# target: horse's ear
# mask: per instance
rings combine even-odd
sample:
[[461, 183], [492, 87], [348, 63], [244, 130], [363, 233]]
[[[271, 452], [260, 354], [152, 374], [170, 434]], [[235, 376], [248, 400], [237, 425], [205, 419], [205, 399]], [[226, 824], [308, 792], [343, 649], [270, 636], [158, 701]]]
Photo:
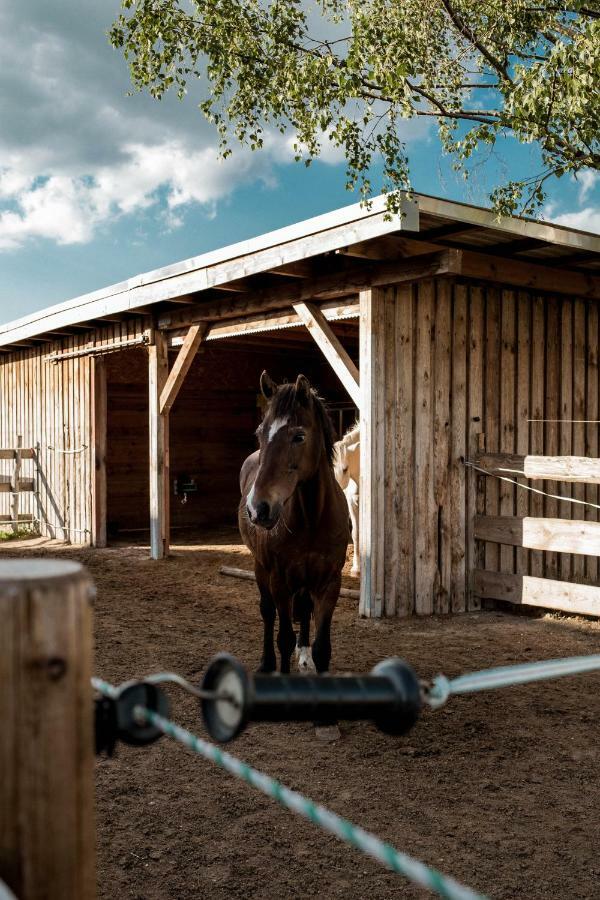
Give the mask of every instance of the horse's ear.
[[310, 384], [307, 378], [303, 375], [299, 373], [295, 385], [295, 392], [298, 402], [305, 404], [307, 404], [310, 396], [311, 390]]
[[260, 380], [260, 386], [263, 396], [268, 400], [270, 400], [277, 390], [277, 385], [268, 374], [266, 370], [264, 370], [261, 375]]

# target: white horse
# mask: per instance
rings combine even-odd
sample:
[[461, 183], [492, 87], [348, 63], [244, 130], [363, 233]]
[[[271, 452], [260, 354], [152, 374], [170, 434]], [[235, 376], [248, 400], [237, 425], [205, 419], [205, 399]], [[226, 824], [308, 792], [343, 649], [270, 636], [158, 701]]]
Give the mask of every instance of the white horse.
[[353, 558], [351, 574], [355, 576], [359, 576], [360, 570], [359, 541], [359, 493], [360, 471], [360, 456], [359, 425], [355, 424], [334, 446], [334, 472], [337, 480], [344, 492], [348, 505], [352, 528]]

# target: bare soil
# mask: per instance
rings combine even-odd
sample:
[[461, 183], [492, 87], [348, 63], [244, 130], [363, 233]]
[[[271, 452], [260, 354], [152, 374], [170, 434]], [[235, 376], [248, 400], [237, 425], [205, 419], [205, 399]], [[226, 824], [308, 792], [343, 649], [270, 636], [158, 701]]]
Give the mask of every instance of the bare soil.
[[[331, 744], [317, 742], [311, 725], [253, 725], [229, 749], [241, 758], [492, 898], [590, 898], [600, 896], [599, 676], [582, 676], [538, 685], [452, 699], [441, 711], [427, 711], [411, 734], [401, 739], [384, 736], [369, 723], [342, 723], [342, 740]], [[424, 893], [165, 738], [147, 749], [119, 748], [116, 758], [97, 762], [98, 879], [100, 900], [141, 900], [331, 898], [420, 898]], [[115, 683], [160, 670], [172, 670], [197, 680], [214, 653], [227, 648], [252, 669], [259, 663], [261, 630], [255, 585], [218, 575], [221, 563], [251, 568], [248, 555], [230, 532], [176, 548], [170, 560], [151, 563], [143, 546], [121, 546], [99, 551], [33, 543], [0, 547], [0, 555], [54, 555], [77, 559], [88, 567], [98, 588], [95, 616], [97, 674]], [[372, 622], [358, 619], [355, 602], [342, 598], [333, 623], [334, 670], [367, 672], [378, 660], [394, 654], [406, 658], [425, 679], [441, 671], [449, 676], [487, 666], [600, 651], [600, 623], [549, 616], [536, 618], [486, 611], [457, 617]], [[193, 699], [172, 691], [172, 718], [200, 734], [205, 733]]]

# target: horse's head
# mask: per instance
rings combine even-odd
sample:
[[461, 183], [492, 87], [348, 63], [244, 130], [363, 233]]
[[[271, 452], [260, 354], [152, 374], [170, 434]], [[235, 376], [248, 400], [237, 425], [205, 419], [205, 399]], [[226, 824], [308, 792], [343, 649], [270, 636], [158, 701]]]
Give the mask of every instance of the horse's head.
[[294, 492], [298, 484], [309, 479], [315, 475], [324, 457], [331, 466], [333, 451], [333, 428], [323, 402], [304, 375], [299, 375], [295, 383], [277, 386], [264, 371], [260, 383], [263, 395], [269, 402], [264, 418], [257, 432], [259, 443], [259, 465], [256, 477], [247, 497], [247, 510], [251, 523], [270, 530], [278, 521], [284, 505]]
[[344, 491], [352, 477], [356, 479], [360, 464], [359, 461], [359, 428], [357, 423], [353, 427], [343, 438], [335, 443], [334, 447], [333, 466], [336, 479]]

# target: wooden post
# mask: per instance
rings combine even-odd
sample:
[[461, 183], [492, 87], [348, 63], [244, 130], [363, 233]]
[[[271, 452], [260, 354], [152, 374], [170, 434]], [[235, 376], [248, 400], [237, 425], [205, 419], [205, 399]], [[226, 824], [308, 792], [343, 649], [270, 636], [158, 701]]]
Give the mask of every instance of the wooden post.
[[27, 559], [0, 562], [0, 771], [0, 878], [22, 900], [93, 900], [95, 893], [95, 848], [93, 780], [94, 749], [93, 732], [91, 603], [94, 589], [81, 565], [68, 561]]
[[360, 408], [361, 397], [359, 383], [360, 379], [359, 372], [350, 356], [337, 337], [318, 306], [308, 303], [295, 303], [294, 309], [304, 324], [345, 388], [356, 407]]
[[100, 357], [92, 358], [91, 363], [92, 458], [92, 533], [91, 537], [92, 545], [98, 547], [105, 547], [107, 542], [107, 487], [106, 464], [107, 440], [107, 382], [105, 361]]
[[385, 529], [384, 512], [384, 461], [385, 427], [383, 353], [385, 331], [384, 292], [381, 288], [362, 291], [360, 295], [360, 310], [359, 361], [361, 394], [360, 403], [360, 487], [359, 491], [360, 517], [359, 539], [361, 574], [359, 614], [366, 617], [382, 617], [384, 603], [384, 533]]
[[169, 550], [169, 413], [160, 413], [161, 396], [168, 379], [168, 347], [165, 335], [157, 329], [154, 334], [154, 343], [149, 346], [149, 406], [150, 484], [150, 530], [151, 558], [157, 560], [167, 557]]
[[19, 494], [20, 486], [21, 464], [22, 457], [21, 452], [23, 441], [22, 435], [18, 435], [14, 459], [13, 482], [12, 488], [13, 490], [11, 501], [12, 527], [13, 533], [17, 534], [19, 526]]

